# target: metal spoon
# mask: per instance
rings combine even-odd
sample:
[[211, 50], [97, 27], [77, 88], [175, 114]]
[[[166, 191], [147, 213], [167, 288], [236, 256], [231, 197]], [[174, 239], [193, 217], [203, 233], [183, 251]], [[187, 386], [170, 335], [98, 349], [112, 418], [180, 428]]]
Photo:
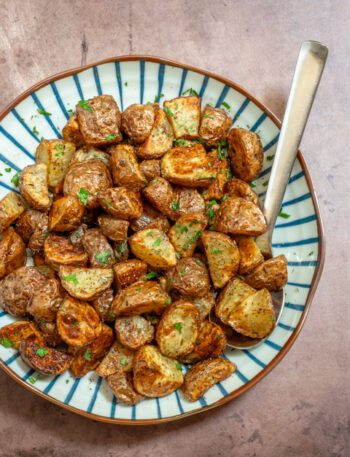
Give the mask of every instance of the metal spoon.
[[[304, 41], [302, 45], [299, 54], [285, 113], [270, 177], [263, 210], [268, 226], [267, 231], [256, 240], [266, 259], [272, 257], [272, 236], [278, 214], [280, 210], [283, 198], [308, 118], [317, 90], [327, 58], [328, 48], [316, 41]], [[228, 329], [228, 346], [237, 349], [250, 349], [262, 343], [267, 337], [263, 339], [255, 339], [249, 338]], [[272, 294], [277, 324], [281, 316], [284, 307], [285, 295], [283, 290]]]

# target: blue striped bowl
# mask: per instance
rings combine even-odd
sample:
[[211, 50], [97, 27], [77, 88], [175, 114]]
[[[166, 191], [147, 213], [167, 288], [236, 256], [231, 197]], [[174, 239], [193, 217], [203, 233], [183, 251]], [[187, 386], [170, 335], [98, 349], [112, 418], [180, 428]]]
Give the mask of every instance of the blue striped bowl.
[[[119, 404], [103, 380], [91, 372], [81, 379], [75, 379], [68, 372], [56, 378], [37, 378], [36, 374], [25, 365], [15, 350], [0, 346], [0, 366], [11, 377], [35, 393], [61, 406], [94, 419], [107, 422], [133, 424], [146, 424], [179, 419], [220, 405], [236, 397], [250, 388], [271, 370], [284, 356], [295, 340], [302, 326], [321, 274], [324, 254], [322, 246], [323, 231], [313, 187], [303, 158], [300, 153], [295, 163], [283, 202], [283, 212], [288, 216], [278, 218], [273, 238], [274, 255], [283, 254], [288, 258], [289, 283], [286, 287], [286, 304], [282, 317], [275, 330], [265, 342], [253, 350], [239, 351], [227, 350], [225, 356], [239, 367], [234, 375], [211, 389], [197, 402], [189, 403], [179, 391], [163, 398], [146, 400], [139, 405], [131, 407]], [[130, 56], [111, 59], [54, 76], [34, 86], [14, 101], [0, 114], [0, 199], [10, 190], [18, 191], [10, 182], [15, 173], [34, 161], [34, 154], [41, 137], [50, 138], [61, 137], [61, 131], [77, 101], [105, 93], [114, 96], [122, 110], [131, 104], [153, 102], [156, 96], [162, 101], [176, 97], [191, 87], [200, 94], [204, 105], [209, 102], [219, 107], [224, 102], [232, 117], [234, 126], [248, 128], [259, 134], [264, 146], [265, 156], [263, 172], [256, 182], [256, 189], [263, 202], [279, 134], [280, 123], [271, 112], [239, 86], [214, 74], [173, 62], [151, 57]], [[15, 319], [4, 312], [0, 312], [0, 327], [9, 323]], [[44, 110], [52, 115], [39, 115], [38, 109]]]

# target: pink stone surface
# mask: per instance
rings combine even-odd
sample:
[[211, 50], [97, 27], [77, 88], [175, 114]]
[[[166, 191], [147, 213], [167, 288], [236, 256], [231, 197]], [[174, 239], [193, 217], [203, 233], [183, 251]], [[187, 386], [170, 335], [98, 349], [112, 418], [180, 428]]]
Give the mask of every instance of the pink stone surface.
[[153, 54], [202, 67], [227, 77], [246, 87], [278, 115], [282, 116], [300, 43], [306, 39], [320, 40], [330, 48], [329, 59], [302, 145], [319, 199], [326, 231], [327, 247], [325, 270], [303, 331], [286, 358], [261, 382], [243, 396], [223, 407], [176, 423], [147, 427], [130, 427], [101, 424], [75, 415], [31, 394], [0, 372], [0, 457], [142, 457], [198, 457], [234, 456], [285, 457], [346, 457], [350, 455], [349, 334], [350, 250], [349, 233], [350, 173], [349, 144], [350, 120], [350, 0], [225, 1], [207, 0], [137, 1], [107, 0], [0, 0], [0, 109], [33, 83], [54, 73], [111, 56], [127, 54]]

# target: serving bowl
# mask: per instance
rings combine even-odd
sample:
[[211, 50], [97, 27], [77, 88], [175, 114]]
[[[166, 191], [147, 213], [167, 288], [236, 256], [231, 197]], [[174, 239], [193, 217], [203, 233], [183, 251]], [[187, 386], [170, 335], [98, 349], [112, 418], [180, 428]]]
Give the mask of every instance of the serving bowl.
[[[273, 236], [274, 255], [284, 254], [287, 258], [289, 279], [285, 289], [286, 295], [285, 309], [274, 331], [261, 345], [251, 350], [226, 350], [224, 356], [235, 363], [238, 369], [231, 377], [213, 387], [196, 402], [188, 402], [179, 390], [163, 398], [145, 400], [139, 405], [127, 406], [118, 403], [103, 379], [91, 372], [78, 380], [67, 372], [57, 377], [40, 377], [21, 360], [17, 351], [0, 346], [0, 366], [9, 376], [32, 392], [62, 407], [95, 420], [120, 424], [151, 424], [176, 420], [222, 405], [244, 393], [269, 373], [291, 348], [304, 323], [322, 271], [324, 259], [324, 235], [316, 197], [309, 173], [303, 157], [299, 151], [284, 198], [281, 212], [276, 224]], [[77, 101], [105, 93], [113, 95], [122, 110], [133, 103], [146, 103], [174, 98], [193, 89], [202, 97], [202, 107], [207, 103], [228, 109], [235, 127], [247, 128], [260, 134], [264, 149], [264, 164], [262, 173], [255, 183], [260, 200], [264, 200], [279, 133], [280, 121], [261, 103], [237, 84], [210, 72], [161, 58], [144, 56], [125, 56], [113, 58], [58, 74], [41, 81], [22, 94], [0, 113], [0, 199], [10, 190], [18, 191], [14, 177], [17, 172], [34, 161], [35, 150], [42, 137], [49, 139], [61, 137], [61, 131]], [[0, 310], [0, 328], [16, 319]]]

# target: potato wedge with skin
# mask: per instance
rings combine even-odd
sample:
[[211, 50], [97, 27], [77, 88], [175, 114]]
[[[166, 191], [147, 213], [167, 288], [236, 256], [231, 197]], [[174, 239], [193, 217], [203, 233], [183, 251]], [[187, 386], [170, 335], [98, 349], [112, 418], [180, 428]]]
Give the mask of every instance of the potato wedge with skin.
[[180, 293], [181, 295], [191, 297], [203, 297], [209, 292], [210, 286], [210, 281], [208, 272], [206, 267], [202, 262], [197, 259], [191, 258], [181, 258], [175, 267], [168, 271], [166, 275], [168, 287]]
[[215, 303], [215, 298], [213, 292], [210, 291], [209, 293], [202, 297], [189, 297], [191, 298], [184, 296], [182, 297], [184, 300], [192, 302], [197, 308], [198, 309], [201, 321], [203, 321], [209, 314], [212, 308], [214, 307]]
[[19, 188], [22, 195], [32, 208], [42, 211], [47, 211], [51, 204], [48, 188], [48, 172], [47, 165], [42, 163], [27, 166], [21, 171], [19, 182]]
[[52, 267], [56, 272], [61, 265], [67, 265], [83, 267], [87, 265], [88, 260], [88, 256], [81, 246], [72, 244], [69, 239], [62, 236], [54, 235], [49, 235], [45, 241], [44, 248], [45, 260], [46, 264]]
[[173, 184], [189, 187], [208, 187], [216, 176], [215, 172], [209, 164], [211, 163], [203, 146], [199, 144], [195, 145], [196, 146], [184, 148], [180, 147], [170, 149], [163, 157], [161, 161], [161, 176]]
[[112, 288], [107, 289], [95, 299], [92, 303], [93, 306], [98, 313], [100, 318], [103, 322], [114, 322], [115, 316], [111, 311], [111, 307], [114, 297], [114, 293]]
[[228, 182], [225, 187], [225, 192], [230, 196], [236, 196], [242, 198], [251, 202], [258, 206], [259, 206], [259, 199], [257, 193], [252, 189], [248, 183], [238, 178], [234, 178]]
[[169, 295], [168, 295], [156, 281], [138, 281], [118, 292], [113, 301], [111, 309], [111, 312], [118, 316], [133, 316], [151, 312], [162, 313], [167, 305], [171, 302]]
[[144, 280], [146, 276], [148, 267], [146, 262], [140, 260], [134, 259], [123, 261], [114, 266], [114, 273], [117, 289], [121, 289], [127, 287], [132, 284], [140, 280]]
[[113, 281], [113, 270], [110, 268], [87, 268], [67, 266], [61, 266], [59, 269], [59, 275], [62, 285], [72, 297], [83, 300], [95, 300], [101, 293], [112, 285]]
[[138, 195], [132, 191], [127, 189], [123, 187], [114, 187], [116, 188], [111, 188], [99, 193], [99, 202], [103, 209], [109, 214], [117, 219], [128, 220], [137, 218], [141, 216], [143, 209], [142, 201]]
[[174, 135], [173, 130], [163, 110], [164, 109], [158, 109], [153, 126], [150, 133], [148, 137], [145, 141], [136, 151], [137, 156], [142, 159], [158, 159], [162, 157], [172, 146]]
[[240, 262], [240, 254], [236, 242], [231, 239], [228, 235], [213, 231], [208, 231], [203, 233], [202, 237], [202, 241], [208, 261], [210, 275], [215, 288], [223, 288], [231, 278], [237, 274]]
[[236, 368], [235, 364], [223, 358], [219, 357], [202, 361], [190, 368], [190, 370], [186, 373], [182, 390], [189, 401], [196, 401], [206, 393], [211, 387], [229, 377], [233, 373], [235, 372]]
[[133, 142], [138, 144], [142, 143], [147, 140], [151, 132], [154, 123], [157, 110], [157, 106], [150, 104], [145, 105], [141, 104], [133, 104], [126, 108], [122, 114], [122, 130]]
[[0, 344], [3, 344], [6, 340], [6, 343], [11, 345], [12, 348], [18, 349], [21, 342], [27, 340], [25, 341], [30, 341], [40, 346], [45, 346], [45, 341], [42, 335], [32, 322], [23, 320], [25, 321], [17, 321], [12, 323], [5, 326], [0, 329]]
[[66, 174], [70, 164], [71, 159], [75, 151], [76, 147], [74, 143], [56, 139], [54, 140], [42, 140], [36, 150], [36, 162], [39, 164], [47, 164], [47, 174], [48, 186], [52, 189], [62, 182]]
[[200, 126], [199, 131], [199, 135], [201, 139], [203, 139], [208, 146], [214, 147], [218, 146], [219, 142], [225, 140], [227, 135], [228, 131], [232, 124], [232, 119], [224, 109], [219, 108], [215, 108], [207, 104], [202, 114]]
[[87, 229], [82, 238], [82, 244], [86, 252], [88, 253], [90, 266], [94, 268], [111, 268], [116, 262], [113, 250], [106, 237], [102, 233], [99, 229]]
[[114, 245], [114, 252], [117, 263], [120, 262], [126, 261], [129, 257], [130, 255], [130, 251], [129, 246], [127, 241], [124, 241], [120, 242], [115, 242]]
[[107, 377], [107, 383], [118, 401], [123, 403], [127, 405], [134, 405], [138, 403], [144, 399], [144, 396], [140, 395], [134, 388], [133, 383], [133, 375], [129, 372], [125, 372], [119, 371]]
[[73, 143], [78, 147], [83, 146], [84, 142], [82, 135], [80, 131], [79, 124], [77, 118], [77, 117], [74, 113], [68, 120], [65, 126], [63, 127], [62, 132], [62, 136], [65, 141]]
[[171, 268], [172, 266], [176, 265], [176, 257], [174, 248], [165, 233], [157, 229], [147, 229], [136, 232], [129, 240], [131, 250], [136, 257], [148, 263], [151, 267], [165, 269]]
[[68, 354], [49, 347], [43, 347], [31, 342], [23, 341], [19, 347], [20, 355], [25, 363], [40, 374], [50, 376], [56, 376], [61, 374], [69, 368], [72, 362], [72, 356]]
[[251, 202], [239, 197], [230, 197], [220, 204], [220, 208], [216, 214], [215, 223], [217, 231], [236, 235], [257, 236], [261, 235], [267, 230], [267, 226], [265, 218], [260, 208]]
[[143, 188], [143, 193], [144, 197], [148, 200], [151, 205], [161, 213], [167, 216], [172, 217], [174, 216], [174, 193], [172, 187], [168, 181], [161, 177], [159, 177], [150, 182], [147, 187]]
[[156, 338], [157, 343], [162, 354], [172, 358], [178, 358], [186, 355], [193, 351], [197, 339], [199, 334], [200, 326], [200, 321], [199, 312], [197, 308], [193, 303], [180, 300], [170, 305], [163, 314], [157, 327]]
[[188, 188], [174, 188], [174, 199], [172, 205], [174, 209], [174, 214], [171, 218], [176, 220], [180, 217], [185, 215], [201, 213], [204, 214], [205, 208], [205, 202], [202, 196], [196, 189]]
[[70, 196], [64, 196], [58, 199], [53, 202], [49, 216], [49, 230], [59, 232], [64, 232], [73, 230], [77, 228], [81, 225], [82, 219], [85, 211], [85, 207], [77, 197], [69, 195]]
[[169, 230], [168, 235], [170, 241], [178, 254], [182, 257], [192, 257], [192, 256], [197, 245], [198, 240], [201, 236], [207, 224], [207, 219], [202, 213], [195, 213], [182, 216], [176, 222]]
[[31, 209], [27, 209], [20, 215], [16, 222], [15, 227], [16, 231], [27, 244], [31, 237], [37, 228], [38, 226], [47, 225], [47, 215], [46, 215], [39, 211]]
[[71, 166], [76, 163], [83, 162], [91, 160], [101, 160], [106, 166], [109, 170], [111, 167], [111, 155], [107, 152], [106, 152], [94, 147], [85, 145], [77, 150], [74, 154], [70, 163]]
[[263, 148], [259, 136], [255, 133], [245, 129], [239, 128], [232, 128], [228, 135], [229, 151], [229, 155], [231, 159], [231, 165], [234, 175], [246, 182], [250, 182], [258, 177], [262, 169], [263, 163]]
[[133, 317], [117, 318], [115, 322], [115, 329], [117, 338], [122, 345], [127, 348], [131, 350], [137, 350], [142, 346], [152, 341], [154, 337], [154, 328], [150, 322], [141, 316], [131, 316]]
[[141, 173], [145, 176], [145, 179], [149, 182], [156, 178], [160, 176], [161, 171], [160, 170], [160, 160], [143, 160], [139, 165]]
[[69, 236], [69, 240], [73, 245], [77, 245], [81, 247], [82, 247], [82, 240], [83, 236], [87, 230], [88, 228], [87, 224], [83, 223], [73, 232], [71, 232]]
[[130, 227], [134, 232], [141, 230], [148, 229], [146, 228], [153, 229], [158, 229], [165, 232], [169, 230], [170, 226], [169, 222], [166, 216], [162, 215], [162, 214], [147, 203], [144, 203], [143, 208], [143, 213], [139, 218], [135, 219], [130, 222]]
[[48, 226], [48, 218], [47, 214], [43, 214], [44, 217], [41, 222], [35, 229], [33, 234], [32, 234], [28, 243], [27, 246], [32, 252], [33, 254], [38, 253], [42, 253], [44, 249], [45, 243], [46, 240], [49, 235]]
[[185, 96], [172, 99], [164, 102], [164, 110], [171, 125], [172, 126], [175, 138], [193, 139], [198, 138], [198, 134], [201, 114], [201, 101], [200, 97], [190, 96]]
[[251, 338], [263, 338], [269, 335], [275, 326], [276, 320], [271, 294], [267, 289], [262, 289], [257, 292], [249, 296], [239, 303], [229, 315], [227, 322], [235, 331]]
[[36, 321], [36, 323], [45, 340], [47, 344], [48, 345], [54, 347], [59, 345], [63, 343], [63, 341], [59, 334], [57, 330], [57, 326], [55, 322], [47, 322], [43, 320], [38, 320], [40, 321]]
[[0, 240], [0, 279], [26, 264], [27, 255], [26, 254], [26, 248], [25, 244], [20, 236], [16, 233], [12, 227], [8, 227], [1, 235]]
[[227, 324], [229, 316], [240, 303], [245, 299], [257, 291], [251, 287], [239, 278], [233, 278], [226, 286], [221, 292], [217, 300], [215, 311], [216, 316], [224, 323]]
[[110, 239], [114, 241], [124, 241], [127, 239], [127, 235], [129, 226], [129, 222], [128, 221], [116, 219], [109, 215], [104, 214], [98, 217], [98, 223], [100, 228], [103, 235]]
[[15, 222], [18, 217], [26, 210], [26, 208], [22, 200], [16, 193], [11, 191], [5, 197], [0, 200], [0, 233], [1, 233], [14, 222]]
[[249, 237], [247, 238], [242, 238], [236, 241], [237, 243], [240, 254], [239, 274], [244, 275], [249, 273], [253, 270], [259, 265], [264, 262], [264, 257], [254, 239]]
[[131, 145], [124, 144], [120, 144], [110, 148], [111, 158], [111, 166], [113, 181], [115, 186], [122, 186], [133, 191], [138, 191], [146, 185], [147, 185], [147, 180], [141, 171], [135, 154], [134, 149]]
[[90, 343], [99, 336], [102, 330], [102, 325], [99, 316], [93, 307], [86, 302], [75, 300], [74, 298], [67, 296], [64, 300], [57, 313], [57, 330], [64, 342], [71, 346], [78, 347], [85, 346]]
[[287, 264], [288, 264], [286, 257], [283, 254], [274, 258], [269, 259], [264, 262], [258, 266], [249, 274], [245, 278], [246, 282], [251, 286], [257, 289], [265, 288], [271, 291], [277, 291], [283, 288], [287, 282], [288, 278]]
[[178, 369], [178, 362], [163, 355], [162, 355], [157, 347], [152, 345], [147, 345], [140, 348], [137, 352], [134, 359], [134, 387], [137, 392], [147, 397], [159, 397], [168, 395], [180, 387], [183, 383], [183, 375], [181, 369]]
[[97, 367], [95, 371], [98, 375], [105, 378], [117, 372], [128, 372], [132, 371], [134, 358], [135, 353], [124, 347], [117, 341], [115, 341], [109, 351], [105, 356], [101, 362]]
[[114, 340], [114, 336], [113, 331], [109, 326], [102, 324], [102, 328], [100, 334], [89, 344], [80, 349], [74, 354], [74, 358], [72, 363], [70, 367], [71, 372], [75, 377], [79, 378], [83, 376], [88, 372], [95, 369], [101, 360], [106, 354], [109, 350], [112, 345]]
[[206, 201], [213, 200], [219, 200], [223, 197], [224, 193], [224, 189], [226, 184], [231, 176], [231, 172], [229, 166], [228, 160], [226, 158], [219, 156], [218, 152], [219, 151], [215, 150], [208, 153], [209, 163], [214, 171], [216, 175], [215, 179], [211, 182], [210, 186], [203, 193], [204, 198]]
[[48, 279], [45, 285], [39, 290], [35, 290], [31, 303], [27, 307], [27, 312], [33, 316], [37, 320], [43, 320], [49, 322], [55, 321], [58, 309], [62, 303], [63, 299], [60, 288], [60, 285], [57, 279]]

